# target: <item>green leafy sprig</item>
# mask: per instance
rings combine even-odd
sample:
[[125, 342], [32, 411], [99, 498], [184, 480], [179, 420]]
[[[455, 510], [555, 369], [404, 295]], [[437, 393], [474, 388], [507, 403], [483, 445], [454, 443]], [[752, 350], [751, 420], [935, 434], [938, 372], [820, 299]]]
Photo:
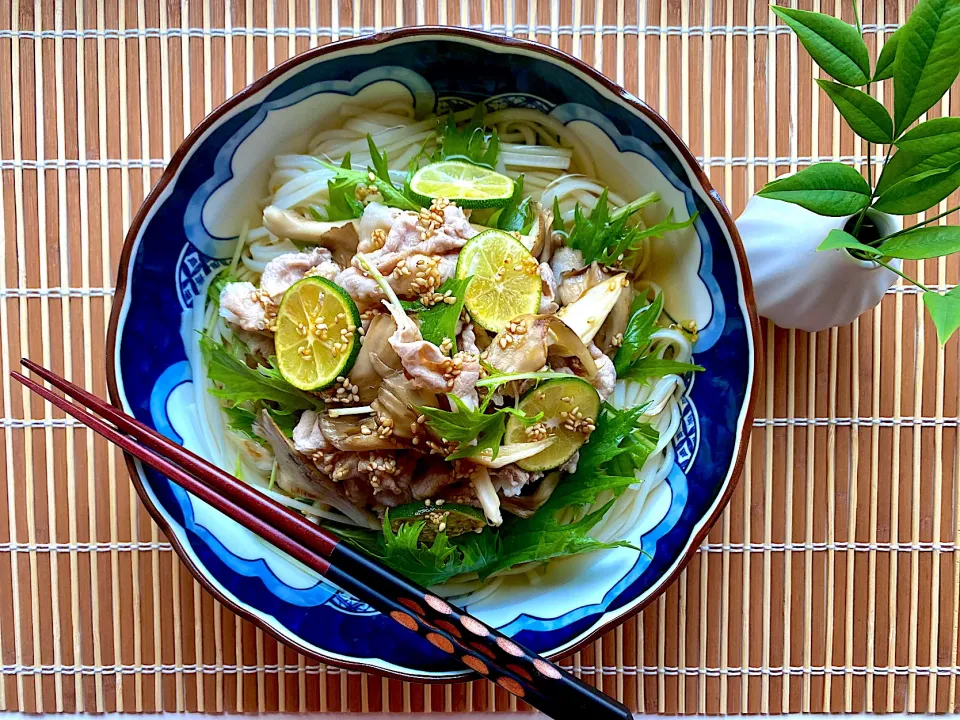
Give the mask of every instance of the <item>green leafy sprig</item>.
[[[574, 207], [574, 223], [567, 237], [567, 245], [582, 252], [585, 263], [597, 262], [607, 265], [617, 264], [626, 260], [625, 255], [634, 251], [640, 239], [654, 235], [653, 227], [645, 231], [637, 227], [626, 224], [630, 217], [644, 207], [660, 200], [660, 195], [655, 192], [649, 193], [611, 212], [608, 200], [608, 191], [604, 188], [589, 216], [584, 214], [579, 204]], [[655, 232], [663, 233], [672, 228], [662, 227]], [[555, 204], [555, 218], [559, 217], [559, 207]]]
[[[357, 200], [356, 191], [358, 185], [375, 188], [382, 198], [383, 204], [405, 210], [418, 210], [423, 206], [408, 193], [406, 188], [398, 188], [390, 177], [387, 153], [379, 151], [371, 136], [367, 135], [368, 146], [371, 157], [372, 166], [363, 171], [353, 169], [348, 153], [339, 167], [320, 161], [323, 166], [336, 173], [329, 181], [330, 199], [326, 208], [326, 217], [317, 217], [323, 220], [339, 220], [360, 217], [363, 211], [363, 205]], [[315, 217], [318, 215], [314, 209]]]
[[[960, 187], [960, 118], [942, 117], [913, 124], [940, 101], [960, 73], [960, 0], [920, 0], [906, 23], [887, 39], [872, 69], [854, 1], [855, 26], [828, 15], [784, 7], [772, 7], [772, 11], [791, 28], [816, 63], [834, 80], [817, 80], [852, 130], [867, 142], [867, 178], [851, 167], [835, 163], [818, 163], [790, 177], [770, 182], [758, 195], [797, 204], [818, 214], [836, 217], [855, 216], [851, 232], [834, 229], [818, 249], [846, 249], [890, 269], [919, 288], [941, 343], [945, 343], [960, 326], [960, 296], [955, 289], [942, 295], [891, 266], [890, 259], [916, 260], [940, 257], [960, 251], [960, 230], [953, 226], [927, 227], [933, 222], [960, 210], [959, 205], [886, 238], [863, 238], [860, 233], [869, 210], [904, 216], [930, 211]], [[870, 94], [873, 83], [893, 80], [893, 114]], [[872, 164], [873, 144], [888, 146], [883, 167], [875, 184]]]
[[488, 136], [484, 124], [485, 106], [480, 102], [476, 107], [471, 121], [462, 129], [458, 127], [452, 114], [447, 117], [446, 121], [437, 131], [439, 142], [433, 158], [434, 162], [442, 160], [459, 160], [494, 169], [499, 155], [500, 144], [498, 133], [494, 129]]
[[637, 298], [620, 345], [614, 357], [614, 366], [618, 378], [642, 381], [671, 374], [680, 374], [704, 370], [702, 366], [670, 359], [661, 358], [651, 353], [653, 333], [660, 328], [658, 320], [663, 308], [662, 294], [658, 294], [651, 303], [645, 304], [642, 296]]

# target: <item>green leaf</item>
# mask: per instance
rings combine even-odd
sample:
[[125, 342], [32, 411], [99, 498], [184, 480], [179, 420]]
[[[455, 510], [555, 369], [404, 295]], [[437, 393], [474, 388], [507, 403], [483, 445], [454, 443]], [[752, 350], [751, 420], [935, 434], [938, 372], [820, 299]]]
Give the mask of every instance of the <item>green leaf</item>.
[[228, 271], [226, 266], [217, 271], [217, 275], [213, 279], [208, 287], [207, 296], [209, 301], [219, 306], [221, 292], [227, 284], [238, 281], [237, 277]]
[[876, 187], [876, 195], [879, 196], [883, 194], [898, 182], [935, 170], [948, 168], [955, 163], [960, 161], [960, 147], [952, 150], [930, 154], [921, 154], [899, 149], [885, 166]]
[[636, 361], [623, 376], [618, 376], [618, 379], [627, 379], [644, 381], [650, 378], [660, 378], [670, 374], [682, 375], [689, 372], [704, 371], [703, 367], [693, 363], [682, 362], [670, 359], [664, 359], [653, 357], [643, 357]]
[[896, 144], [901, 150], [924, 156], [928, 156], [960, 149], [960, 118], [942, 117], [926, 121], [915, 127], [898, 140]]
[[873, 79], [874, 82], [882, 81], [893, 77], [895, 66], [896, 55], [900, 37], [900, 30], [898, 29], [885, 42], [876, 63]]
[[826, 80], [817, 80], [818, 84], [824, 90], [855, 133], [870, 142], [881, 144], [887, 144], [893, 141], [893, 122], [885, 107], [879, 102], [863, 91]]
[[614, 357], [614, 366], [618, 377], [624, 374], [627, 370], [650, 345], [652, 333], [659, 328], [657, 321], [661, 313], [663, 305], [663, 299], [662, 294], [658, 293], [653, 302], [647, 305], [634, 308], [623, 335], [623, 340]]
[[493, 573], [522, 563], [543, 562], [558, 557], [563, 557], [615, 547], [631, 547], [627, 542], [603, 543], [588, 537], [587, 533], [599, 521], [612, 505], [612, 501], [577, 522], [564, 525], [558, 522], [543, 508], [531, 519], [514, 521], [500, 534], [502, 545], [500, 558], [480, 572], [482, 578]]
[[530, 416], [512, 407], [500, 408], [490, 414], [485, 412], [486, 407], [474, 408], [469, 407], [456, 395], [448, 394], [449, 401], [456, 411], [450, 411], [429, 407], [421, 407], [417, 410], [427, 417], [427, 424], [439, 438], [459, 444], [455, 453], [448, 456], [448, 461], [473, 456], [487, 449], [491, 450], [493, 459], [497, 457], [500, 444], [505, 431], [505, 425], [508, 415], [513, 415], [527, 422], [537, 422], [542, 415]]
[[877, 252], [885, 256], [910, 260], [920, 260], [946, 256], [960, 251], [960, 226], [935, 226], [919, 228], [907, 231], [882, 243], [877, 248]]
[[496, 129], [487, 137], [483, 121], [485, 113], [484, 103], [478, 103], [475, 108], [473, 118], [462, 130], [458, 128], [452, 114], [447, 119], [442, 129], [438, 151], [435, 155], [434, 160], [461, 160], [494, 169], [499, 155], [499, 139]]
[[598, 260], [601, 264], [611, 265], [622, 263], [629, 263], [635, 253], [641, 249], [643, 240], [649, 238], [663, 238], [666, 233], [689, 228], [695, 223], [699, 216], [699, 212], [696, 212], [685, 221], [674, 221], [674, 215], [672, 207], [666, 218], [662, 221], [644, 229], [632, 228], [625, 232], [616, 240], [614, 245], [607, 247]]
[[834, 229], [829, 232], [827, 236], [817, 248], [818, 251], [822, 251], [836, 249], [850, 249], [857, 250], [872, 255], [879, 255], [880, 253], [874, 248], [862, 243], [852, 235], [840, 229]]
[[199, 343], [207, 368], [207, 375], [214, 384], [209, 390], [212, 395], [230, 401], [234, 406], [249, 402], [274, 402], [285, 411], [316, 409], [324, 406], [319, 399], [295, 388], [284, 380], [276, 369], [260, 366], [256, 369], [250, 368], [239, 355], [202, 333]]
[[960, 161], [948, 167], [929, 170], [918, 175], [906, 177], [890, 187], [880, 194], [874, 206], [879, 211], [897, 215], [907, 215], [924, 211], [934, 206], [949, 195], [960, 186]]
[[793, 203], [824, 216], [841, 217], [854, 214], [868, 205], [870, 201], [871, 191], [865, 179], [852, 167], [838, 163], [821, 163], [805, 169], [796, 174], [771, 182], [758, 193], [759, 196]]
[[456, 325], [461, 313], [465, 298], [465, 292], [471, 278], [458, 279], [450, 277], [437, 291], [443, 295], [448, 293], [457, 300], [453, 303], [439, 302], [431, 306], [424, 306], [421, 301], [401, 303], [406, 311], [418, 313], [420, 321], [420, 331], [423, 339], [436, 345], [441, 345], [446, 337], [455, 342], [456, 336]]
[[[338, 167], [320, 160], [321, 165], [335, 172], [335, 176], [328, 183], [328, 187], [346, 202], [348, 207], [356, 208], [346, 200], [351, 197], [355, 198], [356, 187], [360, 184], [375, 187], [383, 199], [383, 204], [405, 210], [418, 210], [423, 206], [414, 200], [402, 189], [396, 187], [389, 174], [387, 154], [379, 152], [371, 136], [367, 134], [367, 140], [373, 167], [364, 171], [354, 170], [349, 167], [349, 161], [345, 156], [343, 165]], [[339, 212], [347, 212], [341, 206]]]
[[796, 9], [779, 7], [771, 7], [772, 11], [790, 27], [794, 30], [798, 38], [814, 60], [826, 73], [845, 85], [858, 86], [866, 84], [870, 77], [870, 62], [868, 50], [860, 34], [855, 27], [828, 15]]
[[552, 231], [565, 232], [564, 223], [562, 217], [562, 213], [559, 202], [559, 196], [554, 196], [553, 207]]
[[[361, 217], [364, 209], [363, 204], [356, 199], [356, 192], [357, 182], [353, 182], [349, 179], [344, 177], [337, 177], [328, 181], [329, 198], [325, 211], [325, 217], [320, 217], [311, 205], [310, 209], [316, 220], [323, 221], [335, 221]], [[344, 157], [339, 168], [345, 170], [353, 170], [349, 151]]]
[[953, 83], [960, 71], [960, 3], [956, 0], [920, 0], [907, 22], [900, 31], [894, 73], [894, 114], [896, 135], [900, 135], [918, 118], [940, 100]]
[[508, 204], [502, 208], [497, 219], [497, 227], [502, 230], [509, 231], [521, 231], [526, 224], [530, 209], [531, 197], [523, 197], [523, 187], [524, 177], [522, 173], [514, 182], [514, 191]]
[[635, 244], [635, 239], [641, 229], [626, 224], [629, 218], [643, 207], [660, 199], [660, 195], [655, 192], [647, 194], [611, 212], [607, 200], [608, 194], [605, 188], [600, 196], [589, 217], [584, 216], [578, 203], [574, 210], [574, 224], [567, 239], [567, 245], [581, 251], [586, 263], [597, 261], [603, 263], [616, 262], [620, 254], [619, 248], [626, 250]]
[[603, 489], [593, 485], [593, 480], [604, 474], [623, 476], [633, 475], [632, 470], [641, 467], [657, 444], [660, 435], [652, 425], [639, 421], [645, 409], [641, 406], [619, 410], [605, 403], [599, 415], [596, 428], [587, 442], [581, 448], [576, 471], [557, 487], [549, 502], [554, 507], [563, 507], [569, 504], [567, 497], [582, 487], [597, 487], [598, 492]]
[[943, 295], [933, 292], [924, 292], [922, 298], [936, 328], [938, 340], [941, 345], [945, 344], [960, 326], [960, 287], [956, 287]]
[[[260, 412], [252, 410], [246, 407], [238, 407], [234, 406], [221, 408], [228, 419], [228, 427], [233, 430], [261, 444], [265, 444], [266, 441], [254, 432], [254, 425], [260, 416]], [[298, 415], [290, 412], [282, 412], [266, 409], [278, 427], [287, 437], [291, 437], [299, 419]]]

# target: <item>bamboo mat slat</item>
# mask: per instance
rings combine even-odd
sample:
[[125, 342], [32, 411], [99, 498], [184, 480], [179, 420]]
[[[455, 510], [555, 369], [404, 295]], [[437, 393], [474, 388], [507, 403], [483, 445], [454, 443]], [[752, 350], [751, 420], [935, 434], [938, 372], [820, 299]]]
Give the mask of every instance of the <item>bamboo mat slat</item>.
[[[0, 4], [0, 267], [0, 463], [7, 485], [0, 502], [0, 709], [29, 711], [426, 711], [516, 709], [505, 693], [484, 682], [430, 687], [329, 668], [290, 651], [215, 602], [184, 569], [139, 503], [118, 452], [6, 380], [24, 354], [105, 396], [104, 339], [122, 241], [129, 221], [185, 133], [211, 109], [277, 63], [309, 47], [400, 25], [446, 24], [482, 28], [548, 43], [581, 57], [659, 110], [686, 140], [735, 214], [765, 181], [821, 158], [864, 166], [866, 146], [844, 128], [816, 88], [811, 60], [761, 0], [412, 0], [121, 2], [15, 0]], [[681, 578], [653, 606], [569, 659], [569, 666], [637, 710], [665, 713], [959, 711], [960, 489], [958, 482], [958, 340], [940, 349], [914, 288], [896, 285], [878, 307], [849, 326], [811, 335], [764, 325], [764, 365], [748, 463], [729, 507]], [[862, 0], [863, 29], [872, 52], [904, 20], [913, 2]], [[910, 268], [922, 282], [943, 289], [957, 284], [960, 264], [933, 260]], [[799, 6], [853, 17], [850, 3], [804, 0]], [[960, 114], [960, 91], [954, 90], [930, 115]]]

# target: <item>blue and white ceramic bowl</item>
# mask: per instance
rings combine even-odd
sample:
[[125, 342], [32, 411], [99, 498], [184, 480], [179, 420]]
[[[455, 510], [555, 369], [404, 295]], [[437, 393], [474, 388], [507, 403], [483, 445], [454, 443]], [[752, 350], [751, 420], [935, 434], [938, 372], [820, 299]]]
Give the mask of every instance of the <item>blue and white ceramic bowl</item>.
[[[274, 155], [303, 147], [311, 130], [350, 97], [411, 95], [419, 112], [426, 113], [485, 101], [492, 107], [534, 107], [575, 126], [587, 140], [604, 180], [629, 197], [657, 188], [679, 217], [700, 212], [694, 229], [660, 246], [652, 264], [673, 316], [696, 319], [700, 328], [695, 357], [706, 369], [689, 388], [675, 445], [678, 462], [666, 481], [650, 493], [630, 539], [646, 552], [620, 549], [552, 563], [540, 584], [506, 583], [470, 611], [540, 653], [552, 656], [571, 651], [652, 601], [682, 569], [725, 505], [744, 461], [760, 336], [743, 252], [733, 221], [687, 149], [665, 122], [645, 105], [579, 61], [544, 46], [463, 30], [416, 28], [328, 45], [288, 60], [217, 109], [186, 139], [135, 219], [125, 242], [110, 333], [110, 388], [113, 401], [148, 424], [202, 453], [203, 445], [193, 426], [198, 392], [192, 383], [187, 356], [196, 344], [184, 315], [207, 276], [230, 255], [244, 215], [237, 208], [257, 208]], [[197, 578], [226, 605], [251, 619], [289, 645], [329, 662], [423, 680], [451, 679], [465, 675], [445, 654], [333, 587], [154, 472], [130, 460], [130, 472], [144, 502]]]

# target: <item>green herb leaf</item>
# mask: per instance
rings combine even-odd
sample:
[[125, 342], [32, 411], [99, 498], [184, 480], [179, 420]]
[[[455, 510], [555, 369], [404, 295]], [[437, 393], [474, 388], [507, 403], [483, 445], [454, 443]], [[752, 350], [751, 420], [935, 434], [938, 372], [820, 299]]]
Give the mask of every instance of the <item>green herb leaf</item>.
[[960, 226], [933, 226], [909, 230], [880, 244], [877, 248], [877, 252], [881, 255], [909, 260], [920, 260], [946, 256], [960, 251]]
[[208, 300], [218, 306], [220, 301], [220, 296], [224, 287], [228, 284], [240, 280], [234, 275], [228, 271], [226, 267], [222, 267], [218, 272], [208, 287], [207, 294]]
[[907, 22], [900, 31], [894, 73], [894, 106], [895, 134], [899, 135], [924, 113], [939, 101], [951, 86], [960, 71], [960, 64], [957, 60], [960, 53], [960, 4], [955, 0], [920, 0]]
[[483, 120], [485, 113], [485, 105], [478, 103], [472, 119], [462, 130], [457, 128], [453, 115], [448, 116], [442, 131], [438, 150], [433, 160], [460, 160], [494, 169], [499, 155], [499, 138], [495, 129], [488, 138], [485, 131]]
[[[335, 189], [337, 195], [346, 205], [340, 205], [338, 200], [338, 212], [346, 212], [345, 207], [354, 207], [349, 204], [349, 198], [354, 197], [358, 183], [375, 187], [383, 199], [383, 204], [405, 210], [419, 210], [422, 206], [403, 190], [395, 186], [389, 174], [387, 153], [380, 153], [369, 134], [367, 140], [373, 166], [366, 171], [353, 170], [349, 167], [339, 167], [320, 161], [321, 165], [335, 172], [335, 177], [328, 181], [332, 197]], [[345, 157], [343, 165], [349, 165], [349, 161]]]
[[907, 215], [924, 211], [934, 206], [949, 195], [960, 186], [960, 161], [945, 168], [937, 168], [915, 175], [905, 177], [881, 193], [873, 206], [879, 211], [897, 215]]
[[878, 57], [874, 73], [873, 81], [877, 82], [892, 78], [894, 73], [896, 55], [900, 37], [900, 30], [898, 29], [885, 42]]
[[695, 364], [649, 356], [640, 358], [632, 364], [623, 376], [618, 376], [618, 379], [625, 379], [645, 381], [651, 378], [660, 378], [671, 374], [682, 375], [689, 372], [703, 371], [705, 367]]
[[604, 189], [597, 201], [589, 217], [584, 216], [579, 204], [574, 208], [574, 224], [568, 236], [567, 245], [582, 252], [585, 263], [598, 262], [615, 262], [619, 254], [615, 250], [620, 247], [629, 248], [634, 244], [634, 239], [640, 229], [627, 225], [628, 219], [643, 207], [660, 199], [659, 193], [649, 193], [611, 213], [608, 204], [608, 191]]
[[628, 542], [602, 543], [587, 536], [590, 529], [599, 522], [612, 505], [612, 501], [601, 508], [589, 514], [578, 522], [562, 525], [553, 517], [554, 513], [544, 512], [544, 507], [530, 520], [511, 519], [508, 526], [500, 533], [501, 545], [499, 558], [480, 572], [482, 578], [496, 572], [522, 563], [542, 562], [559, 557], [564, 557], [616, 547], [632, 547]]
[[642, 230], [637, 228], [622, 235], [618, 240], [615, 246], [606, 248], [598, 262], [609, 265], [629, 260], [632, 254], [639, 250], [642, 245], [642, 241], [647, 238], [662, 238], [666, 233], [689, 228], [695, 223], [699, 216], [699, 212], [695, 213], [686, 220], [677, 222], [673, 220], [673, 209], [671, 208], [666, 218], [662, 221]]
[[[581, 449], [576, 471], [559, 485], [541, 510], [555, 510], [574, 504], [582, 505], [594, 502], [599, 494], [608, 489], [622, 489], [637, 482], [633, 471], [641, 468], [658, 443], [659, 435], [651, 424], [639, 422], [645, 408], [641, 406], [619, 410], [605, 403], [599, 415], [596, 428], [585, 445]], [[625, 483], [619, 478], [634, 478], [632, 483]]]
[[497, 219], [497, 227], [502, 230], [509, 231], [522, 231], [526, 224], [530, 209], [531, 197], [523, 197], [523, 188], [524, 176], [520, 175], [514, 182], [514, 191], [508, 204], [502, 208]]
[[322, 402], [317, 398], [300, 391], [285, 381], [276, 369], [260, 366], [256, 369], [250, 368], [239, 355], [202, 333], [199, 343], [207, 368], [208, 377], [215, 385], [208, 390], [215, 396], [229, 401], [235, 406], [248, 402], [273, 402], [287, 411], [322, 408]]
[[772, 7], [772, 11], [789, 26], [793, 29], [800, 41], [817, 64], [827, 73], [841, 83], [852, 86], [866, 85], [870, 77], [870, 62], [868, 50], [860, 34], [855, 27], [828, 15], [796, 9], [780, 7]]
[[662, 311], [663, 305], [662, 294], [658, 294], [651, 304], [634, 308], [624, 333], [623, 340], [614, 357], [614, 366], [618, 377], [624, 374], [627, 370], [649, 346], [653, 332], [659, 328], [657, 321]]
[[865, 179], [854, 168], [838, 163], [827, 163], [814, 165], [794, 175], [773, 181], [764, 187], [757, 195], [764, 197], [794, 203], [823, 216], [840, 217], [854, 214], [870, 204], [871, 190]]
[[928, 120], [913, 128], [896, 142], [898, 148], [918, 155], [929, 156], [960, 149], [960, 118], [942, 117]]
[[436, 585], [458, 575], [470, 572], [481, 572], [496, 561], [500, 543], [498, 535], [486, 527], [480, 534], [470, 533], [451, 541], [445, 533], [439, 533], [431, 544], [420, 543], [420, 536], [425, 526], [425, 521], [403, 524], [395, 532], [391, 529], [388, 512], [384, 520], [383, 532], [354, 531], [336, 526], [336, 532], [369, 552], [410, 579], [424, 586]]
[[827, 236], [818, 247], [817, 250], [821, 251], [837, 249], [849, 249], [858, 250], [873, 256], [881, 254], [874, 248], [862, 243], [852, 235], [840, 229], [834, 229], [829, 232]]
[[922, 298], [936, 328], [938, 339], [941, 345], [945, 344], [960, 326], [960, 287], [956, 287], [943, 295], [933, 292], [924, 292]]
[[560, 205], [558, 196], [554, 196], [553, 208], [552, 231], [565, 232], [565, 229]]
[[824, 90], [855, 133], [870, 142], [881, 144], [889, 144], [893, 139], [893, 121], [886, 109], [882, 104], [863, 91], [826, 80], [817, 80], [818, 84]]
[[[254, 425], [260, 416], [260, 412], [243, 407], [232, 406], [222, 408], [223, 413], [228, 417], [228, 428], [264, 445], [266, 441], [254, 432]], [[290, 412], [282, 412], [271, 409], [266, 409], [279, 428], [287, 437], [291, 437], [299, 419], [298, 415]]]
[[438, 346], [443, 343], [444, 338], [448, 338], [454, 342], [456, 338], [456, 325], [463, 307], [466, 289], [469, 284], [471, 277], [462, 279], [450, 278], [437, 290], [441, 295], [449, 291], [456, 300], [454, 303], [439, 302], [431, 306], [425, 306], [420, 302], [402, 302], [404, 309], [418, 314], [420, 321], [420, 331], [423, 339]]
[[[325, 217], [318, 217], [312, 206], [310, 208], [316, 219], [322, 221], [332, 221], [349, 219], [361, 217], [364, 209], [363, 204], [356, 199], [356, 189], [357, 183], [346, 177], [338, 177], [328, 181], [329, 199], [326, 208]], [[340, 167], [344, 170], [353, 170], [349, 151], [344, 157]]]
[[537, 422], [540, 416], [528, 416], [523, 412], [511, 407], [501, 408], [491, 413], [485, 412], [486, 404], [478, 408], [469, 408], [457, 395], [447, 394], [456, 411], [448, 411], [437, 408], [427, 407], [418, 408], [419, 412], [427, 417], [427, 424], [439, 438], [458, 443], [457, 451], [448, 456], [448, 461], [473, 456], [489, 448], [494, 459], [498, 456], [499, 447], [505, 431], [505, 424], [508, 415], [513, 415], [527, 422]]

